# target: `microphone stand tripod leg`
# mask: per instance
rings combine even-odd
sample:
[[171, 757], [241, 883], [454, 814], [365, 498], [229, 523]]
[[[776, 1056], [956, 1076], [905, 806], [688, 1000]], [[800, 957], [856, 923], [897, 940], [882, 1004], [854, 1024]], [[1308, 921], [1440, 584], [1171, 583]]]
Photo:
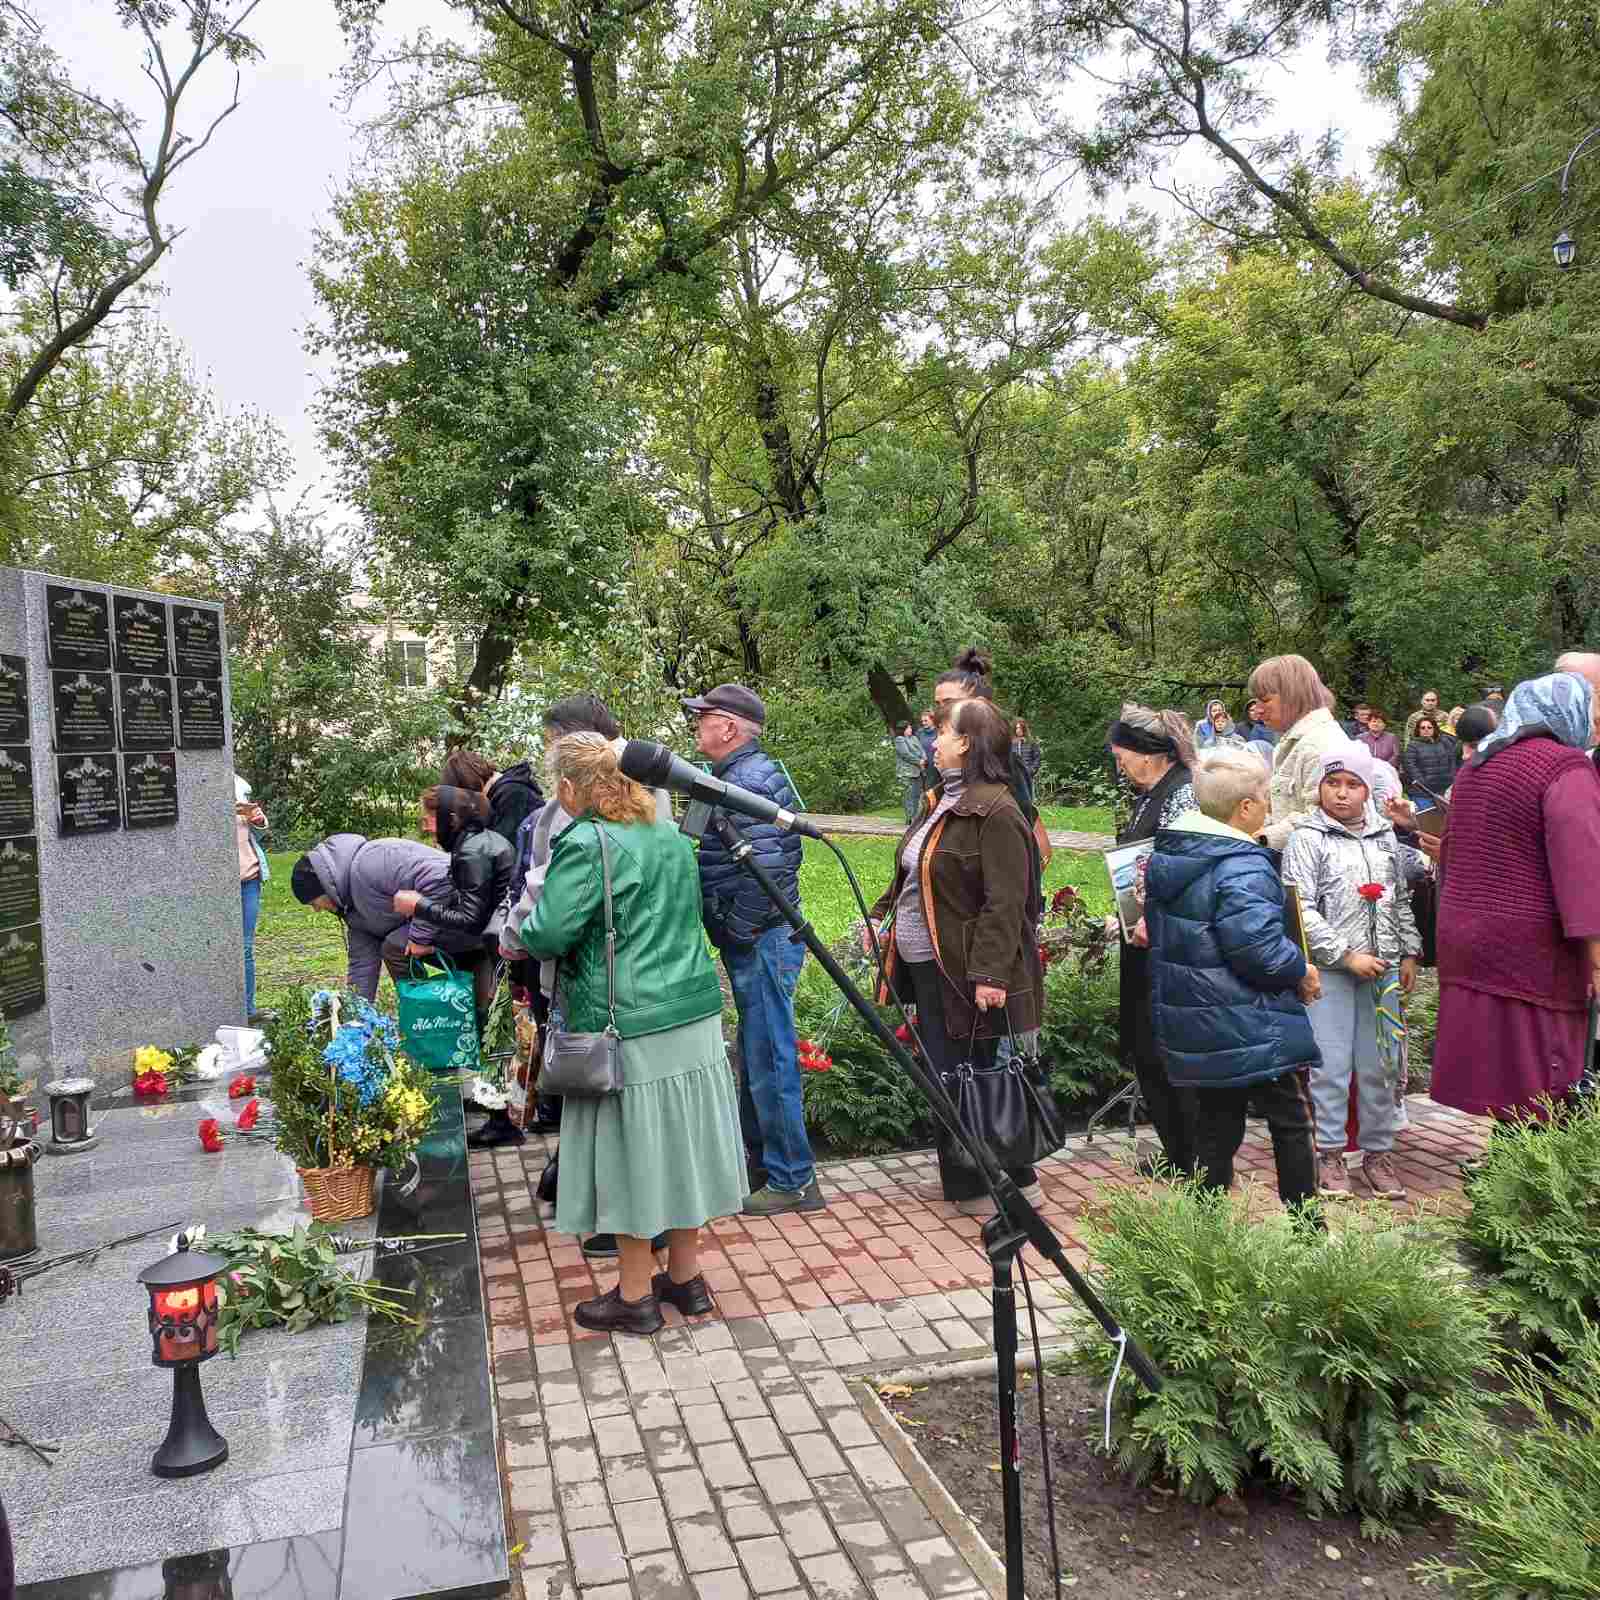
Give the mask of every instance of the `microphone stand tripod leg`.
[[1018, 1420], [1017, 1360], [1019, 1339], [1013, 1272], [1014, 1261], [1027, 1240], [1002, 1211], [985, 1223], [982, 1236], [992, 1269], [992, 1294], [1003, 1511], [1004, 1551], [1008, 1600], [1024, 1600], [1023, 1518]]

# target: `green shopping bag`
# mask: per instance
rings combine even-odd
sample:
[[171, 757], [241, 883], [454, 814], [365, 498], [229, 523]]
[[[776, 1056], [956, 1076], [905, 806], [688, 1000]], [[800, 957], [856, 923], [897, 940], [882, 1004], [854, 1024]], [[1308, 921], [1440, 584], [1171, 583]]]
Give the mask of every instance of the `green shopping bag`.
[[398, 1001], [398, 1023], [404, 1051], [416, 1064], [432, 1072], [444, 1073], [477, 1068], [479, 1051], [472, 976], [457, 969], [440, 951], [430, 959], [442, 963], [443, 971], [429, 970], [413, 958], [408, 976], [394, 980]]

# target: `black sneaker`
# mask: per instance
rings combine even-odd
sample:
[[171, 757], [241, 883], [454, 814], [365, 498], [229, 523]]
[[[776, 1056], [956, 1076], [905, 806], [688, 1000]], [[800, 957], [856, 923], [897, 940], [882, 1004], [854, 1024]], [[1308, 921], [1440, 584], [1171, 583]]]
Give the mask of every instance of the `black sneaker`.
[[595, 1299], [579, 1303], [574, 1310], [574, 1319], [581, 1326], [594, 1331], [625, 1333], [642, 1336], [652, 1335], [664, 1327], [664, 1319], [655, 1295], [651, 1294], [636, 1302], [624, 1301], [617, 1286]]
[[493, 1113], [481, 1126], [466, 1135], [466, 1144], [473, 1148], [492, 1148], [504, 1145], [522, 1145], [525, 1141], [525, 1135], [522, 1129], [515, 1126], [504, 1112]]
[[[590, 1259], [605, 1259], [616, 1257], [620, 1252], [616, 1233], [599, 1233], [582, 1242], [581, 1248], [583, 1255]], [[654, 1237], [651, 1241], [651, 1248], [654, 1253], [667, 1249], [668, 1237], [665, 1232]]]
[[652, 1289], [657, 1299], [672, 1305], [686, 1316], [701, 1315], [712, 1311], [712, 1301], [703, 1276], [699, 1274], [682, 1284], [675, 1283], [667, 1272], [656, 1273], [652, 1281]]

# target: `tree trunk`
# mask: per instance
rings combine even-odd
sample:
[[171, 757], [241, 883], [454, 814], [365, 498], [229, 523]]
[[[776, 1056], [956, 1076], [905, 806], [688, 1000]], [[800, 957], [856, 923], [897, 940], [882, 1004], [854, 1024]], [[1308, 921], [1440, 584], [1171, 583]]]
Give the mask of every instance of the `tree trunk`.
[[874, 661], [868, 669], [867, 685], [871, 698], [891, 731], [897, 733], [904, 724], [915, 721], [904, 693], [899, 685], [880, 661]]

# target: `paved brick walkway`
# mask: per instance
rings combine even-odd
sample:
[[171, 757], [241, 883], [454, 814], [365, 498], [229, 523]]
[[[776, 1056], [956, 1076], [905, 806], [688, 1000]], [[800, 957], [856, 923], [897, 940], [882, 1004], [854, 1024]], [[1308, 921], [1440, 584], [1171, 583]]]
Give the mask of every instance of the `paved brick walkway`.
[[[977, 1242], [980, 1223], [913, 1190], [935, 1174], [931, 1152], [831, 1164], [820, 1171], [828, 1210], [779, 1220], [729, 1219], [713, 1224], [703, 1260], [717, 1310], [687, 1322], [669, 1307], [667, 1328], [652, 1340], [591, 1334], [571, 1322], [571, 1307], [616, 1283], [615, 1263], [587, 1264], [574, 1238], [556, 1233], [533, 1194], [554, 1142], [531, 1136], [521, 1149], [475, 1154], [471, 1161], [494, 1343], [493, 1367], [521, 1583], [529, 1600], [784, 1600], [943, 1600], [976, 1595], [979, 1583], [854, 1401], [845, 1378], [920, 1362], [984, 1355], [991, 1349], [987, 1263]], [[1458, 1162], [1482, 1148], [1485, 1125], [1414, 1096], [1395, 1161], [1415, 1197], [1435, 1197], [1459, 1187]], [[1040, 1168], [1046, 1214], [1081, 1265], [1077, 1220], [1098, 1184], [1133, 1181], [1125, 1135], [1075, 1141]], [[1042, 1279], [1040, 1336], [1058, 1338], [1070, 1323], [1064, 1293]], [[1272, 1176], [1265, 1128], [1253, 1123], [1239, 1162], [1242, 1175]]]

